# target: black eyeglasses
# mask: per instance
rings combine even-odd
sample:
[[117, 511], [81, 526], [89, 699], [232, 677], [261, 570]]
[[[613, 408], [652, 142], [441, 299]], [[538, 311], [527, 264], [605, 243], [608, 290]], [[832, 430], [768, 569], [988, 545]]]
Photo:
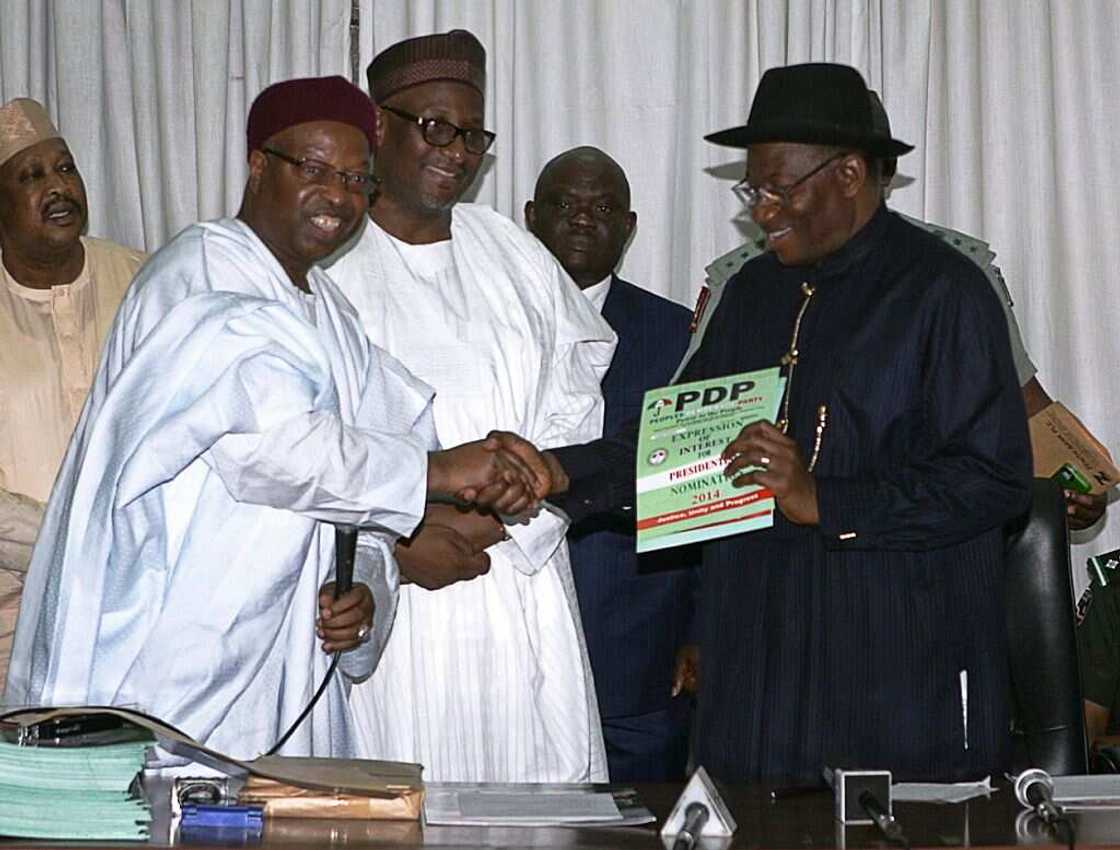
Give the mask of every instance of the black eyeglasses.
[[832, 163], [850, 154], [848, 151], [836, 154], [820, 163], [810, 171], [789, 184], [779, 187], [756, 187], [750, 184], [745, 178], [731, 188], [750, 211], [762, 204], [775, 204], [783, 207], [788, 203], [794, 190], [819, 173]]
[[357, 194], [368, 194], [375, 182], [373, 175], [367, 172], [355, 172], [339, 170], [329, 164], [316, 159], [301, 157], [297, 158], [273, 148], [266, 147], [261, 150], [267, 154], [272, 155], [294, 166], [302, 180], [307, 183], [323, 185], [328, 184], [332, 177], [337, 177], [348, 191]]
[[420, 127], [422, 136], [427, 143], [436, 147], [445, 147], [451, 144], [457, 136], [461, 136], [465, 150], [474, 155], [482, 155], [489, 149], [496, 137], [496, 133], [478, 128], [463, 128], [439, 118], [425, 118], [394, 107], [381, 104], [380, 108], [404, 120], [415, 123]]

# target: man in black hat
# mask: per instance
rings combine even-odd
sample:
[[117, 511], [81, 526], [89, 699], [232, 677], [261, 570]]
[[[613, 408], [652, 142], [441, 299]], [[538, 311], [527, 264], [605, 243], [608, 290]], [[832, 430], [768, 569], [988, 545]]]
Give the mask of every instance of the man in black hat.
[[[747, 124], [708, 137], [717, 144], [748, 148], [747, 174], [738, 188], [770, 248], [734, 276], [681, 380], [696, 380], [782, 364], [787, 383], [778, 423], [749, 425], [727, 448], [728, 476], [772, 490], [777, 506], [774, 528], [711, 542], [705, 546], [699, 619], [703, 670], [698, 703], [696, 760], [722, 779], [738, 781], [782, 777], [818, 782], [822, 766], [890, 768], [897, 777], [947, 780], [988, 774], [1002, 767], [1007, 756], [1007, 656], [1002, 598], [1002, 524], [1026, 510], [1031, 471], [1026, 423], [1000, 306], [979, 270], [957, 252], [885, 209], [879, 162], [912, 149], [873, 128], [866, 86], [854, 68], [815, 63], [769, 70], [760, 83]], [[613, 469], [632, 467], [633, 442], [615, 440], [553, 452], [572, 481], [565, 503], [574, 517], [624, 503], [634, 490]]]
[[[953, 247], [979, 266], [999, 299], [1007, 322], [1013, 360], [1029, 418], [1053, 403], [1051, 398], [1037, 376], [1037, 369], [1026, 349], [1013, 308], [1013, 303], [1000, 269], [995, 263], [995, 253], [987, 243], [970, 235], [898, 213], [904, 220], [929, 232]], [[755, 238], [712, 261], [705, 269], [706, 277], [693, 324], [694, 328], [689, 347], [678, 369], [678, 374], [702, 343], [707, 320], [719, 302], [726, 284], [746, 262], [767, 250], [765, 238]], [[1084, 494], [1067, 488], [1065, 492], [1068, 522], [1071, 529], [1082, 530], [1091, 527], [1101, 519], [1107, 506], [1107, 494]], [[889, 118], [877, 92], [870, 91], [873, 126], [887, 136], [891, 134]], [[891, 157], [881, 161], [881, 175], [885, 195], [889, 195], [890, 186], [897, 170], [897, 158]]]

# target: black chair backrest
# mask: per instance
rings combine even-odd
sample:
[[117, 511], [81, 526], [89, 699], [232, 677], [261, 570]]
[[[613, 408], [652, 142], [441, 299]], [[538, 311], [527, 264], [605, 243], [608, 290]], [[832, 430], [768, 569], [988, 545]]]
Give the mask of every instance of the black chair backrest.
[[1054, 775], [1087, 774], [1088, 768], [1073, 608], [1068, 532], [1062, 488], [1050, 479], [1034, 479], [1030, 513], [1006, 533], [1006, 602], [1010, 660], [1012, 708], [1016, 735], [1013, 768], [1039, 767]]

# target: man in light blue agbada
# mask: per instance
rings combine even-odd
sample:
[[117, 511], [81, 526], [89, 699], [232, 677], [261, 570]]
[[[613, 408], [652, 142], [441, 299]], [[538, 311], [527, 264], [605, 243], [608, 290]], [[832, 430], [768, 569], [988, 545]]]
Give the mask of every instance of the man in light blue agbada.
[[[371, 673], [392, 627], [398, 582], [392, 544], [419, 524], [427, 497], [441, 494], [517, 512], [530, 506], [545, 484], [492, 439], [437, 452], [429, 389], [390, 357], [369, 344], [350, 305], [314, 263], [339, 246], [362, 220], [368, 207], [370, 145], [378, 129], [372, 104], [361, 91], [339, 77], [287, 81], [267, 88], [254, 103], [248, 121], [249, 176], [239, 216], [190, 226], [152, 257], [128, 291], [107, 341], [87, 403], [51, 496], [39, 544], [32, 557], [5, 699], [8, 704], [97, 704], [134, 706], [235, 757], [253, 757], [271, 748], [302, 711], [329, 668], [329, 652], [343, 651], [339, 669], [352, 680]], [[343, 679], [338, 676], [281, 752], [292, 755], [348, 756], [354, 753]], [[332, 601], [334, 522], [360, 526], [354, 590]]]

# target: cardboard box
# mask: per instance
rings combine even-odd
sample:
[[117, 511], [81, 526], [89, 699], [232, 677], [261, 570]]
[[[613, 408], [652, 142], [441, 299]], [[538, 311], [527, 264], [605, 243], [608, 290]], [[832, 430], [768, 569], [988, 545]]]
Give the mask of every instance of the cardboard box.
[[1056, 477], [1065, 488], [1095, 494], [1103, 493], [1120, 482], [1120, 472], [1113, 463], [1110, 453], [1061, 402], [1055, 402], [1030, 418], [1029, 425], [1033, 456], [1035, 477], [1048, 478]]
[[373, 820], [419, 820], [425, 792], [415, 787], [403, 786], [397, 788], [398, 796], [383, 798], [304, 788], [250, 775], [238, 798], [241, 805], [258, 805], [263, 807], [265, 816], [269, 818], [331, 818]]

